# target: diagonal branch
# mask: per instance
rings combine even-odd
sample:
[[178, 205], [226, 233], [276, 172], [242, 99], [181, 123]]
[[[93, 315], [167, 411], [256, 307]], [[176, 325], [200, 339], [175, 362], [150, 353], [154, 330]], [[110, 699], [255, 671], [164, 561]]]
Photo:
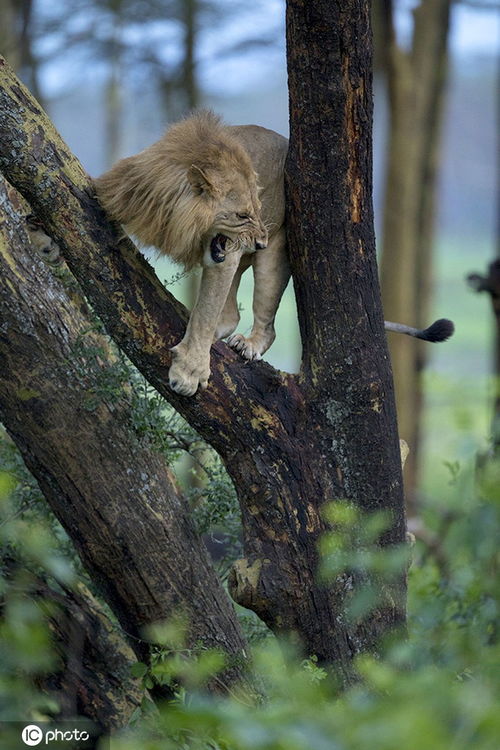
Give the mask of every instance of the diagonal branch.
[[7, 64], [0, 57], [0, 168], [8, 180], [28, 201], [50, 235], [61, 246], [66, 261], [114, 340], [150, 382], [223, 457], [234, 450], [234, 442], [251, 423], [257, 409], [268, 409], [262, 404], [265, 393], [270, 393], [273, 409], [277, 400], [289, 398], [286, 386], [289, 379], [265, 363], [246, 363], [223, 344], [219, 343], [212, 348], [212, 375], [209, 389], [191, 399], [176, 395], [168, 387], [167, 375], [170, 362], [170, 348], [182, 338], [186, 319], [185, 309], [162, 286], [148, 263], [128, 240], [120, 239], [116, 228], [112, 227], [92, 195], [91, 181], [77, 160], [70, 152], [37, 102], [15, 76]]

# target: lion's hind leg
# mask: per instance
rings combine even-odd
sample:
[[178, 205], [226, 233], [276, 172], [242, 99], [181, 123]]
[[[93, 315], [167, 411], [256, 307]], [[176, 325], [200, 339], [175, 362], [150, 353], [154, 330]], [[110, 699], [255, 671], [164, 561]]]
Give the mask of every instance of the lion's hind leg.
[[269, 349], [275, 338], [274, 321], [279, 304], [290, 277], [290, 272], [286, 248], [285, 232], [283, 227], [276, 236], [272, 238], [267, 248], [257, 252], [253, 258], [254, 280], [254, 288], [253, 307], [254, 321], [250, 336], [246, 337], [241, 334], [234, 334], [227, 339], [229, 345], [248, 360], [259, 359]]
[[241, 257], [240, 263], [233, 279], [229, 293], [219, 319], [215, 335], [215, 340], [225, 339], [235, 331], [240, 319], [240, 314], [237, 299], [237, 294], [242, 275], [250, 267], [251, 261], [249, 254]]

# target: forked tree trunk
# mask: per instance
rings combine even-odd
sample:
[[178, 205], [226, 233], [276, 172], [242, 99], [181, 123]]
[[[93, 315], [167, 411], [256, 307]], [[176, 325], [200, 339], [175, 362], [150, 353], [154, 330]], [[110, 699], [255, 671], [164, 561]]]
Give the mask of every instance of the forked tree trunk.
[[311, 3], [289, 0], [287, 14], [291, 125], [291, 138], [287, 172], [289, 242], [303, 346], [303, 362], [299, 376], [285, 375], [262, 362], [246, 363], [221, 343], [212, 348], [212, 375], [209, 389], [189, 399], [176, 395], [167, 386], [170, 347], [180, 339], [185, 323], [182, 311], [127, 240], [117, 245], [116, 235], [87, 191], [89, 181], [35, 104], [3, 67], [4, 96], [0, 108], [1, 167], [11, 181], [25, 196], [63, 249], [67, 262], [115, 340], [151, 382], [221, 455], [237, 489], [243, 521], [245, 558], [234, 565], [230, 589], [235, 600], [255, 611], [276, 633], [295, 632], [307, 653], [334, 664], [346, 683], [352, 678], [352, 658], [362, 651], [377, 649], [380, 637], [405, 622], [404, 571], [384, 591], [375, 613], [353, 622], [347, 612], [348, 602], [362, 584], [357, 576], [343, 574], [329, 584], [317, 581], [318, 540], [328, 526], [321, 512], [324, 504], [341, 497], [365, 511], [386, 510], [392, 521], [381, 542], [385, 545], [404, 543], [405, 533], [401, 471], [390, 366], [384, 334], [375, 256], [371, 194], [371, 41], [368, 3], [358, 0], [333, 5], [327, 0]]

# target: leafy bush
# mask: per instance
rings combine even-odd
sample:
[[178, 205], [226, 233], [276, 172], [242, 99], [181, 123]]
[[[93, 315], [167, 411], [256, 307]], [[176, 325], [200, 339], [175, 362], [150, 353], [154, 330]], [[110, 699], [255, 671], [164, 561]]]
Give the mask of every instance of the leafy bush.
[[[500, 526], [500, 464], [491, 462], [473, 485], [455, 465], [454, 475], [455, 491], [453, 507], [438, 504], [424, 509], [426, 524], [418, 533], [409, 574], [409, 635], [390, 647], [383, 660], [362, 654], [356, 661], [358, 680], [349, 690], [341, 693], [333, 676], [310, 659], [303, 661], [269, 639], [254, 651], [255, 668], [266, 687], [266, 698], [258, 704], [241, 695], [213, 699], [199, 691], [195, 675], [206, 678], [206, 658], [198, 674], [195, 656], [184, 669], [194, 691], [179, 690], [177, 698], [112, 741], [114, 749], [127, 750], [138, 747], [148, 750], [173, 749], [198, 750], [423, 750], [497, 750], [500, 733], [500, 681], [499, 677], [500, 651], [497, 628], [499, 610], [498, 541]], [[401, 565], [403, 550], [390, 551], [386, 559], [378, 550], [370, 555], [369, 546], [383, 528], [383, 520], [375, 518], [364, 529], [366, 546], [349, 557], [353, 524], [360, 530], [360, 518], [341, 503], [328, 511], [337, 524], [336, 540], [332, 537], [321, 543], [327, 553], [325, 570], [338, 575], [342, 568], [352, 570], [362, 563], [367, 572], [367, 580], [385, 573], [392, 577], [395, 563]], [[364, 602], [364, 616], [376, 603], [370, 595]]]
[[[281, 646], [257, 628], [259, 643], [254, 649], [254, 667], [265, 696], [258, 701], [242, 692], [215, 699], [202, 691], [209, 676], [221, 666], [221, 654], [185, 651], [174, 627], [155, 635], [165, 642], [149, 666], [138, 664], [133, 668], [148, 689], [154, 684], [169, 684], [176, 692], [175, 698], [156, 709], [137, 713], [131, 726], [112, 739], [112, 750], [198, 750], [457, 750], [497, 750], [500, 733], [500, 698], [498, 625], [499, 599], [500, 463], [491, 461], [480, 471], [464, 470], [454, 463], [449, 465], [452, 487], [451, 498], [429, 502], [423, 509], [409, 570], [408, 637], [388, 646], [383, 658], [360, 655], [356, 661], [357, 681], [346, 691], [340, 692], [333, 672], [318, 664], [313, 654], [306, 660]], [[0, 718], [37, 718], [58, 710], [36, 686], [40, 678], [58, 667], [43, 611], [29, 596], [29, 566], [45, 570], [55, 579], [70, 581], [75, 569], [68, 540], [50, 514], [12, 445], [3, 441], [2, 463], [10, 472], [0, 476], [0, 538], [5, 554], [1, 587], [2, 617], [0, 624]], [[381, 515], [363, 519], [346, 504], [336, 503], [326, 511], [335, 531], [322, 539], [323, 576], [354, 574], [366, 576], [366, 594], [351, 602], [352, 617], [369, 617], [377, 602], [377, 581], [391, 582], [408, 557], [408, 546], [382, 553], [374, 544], [388, 520]], [[215, 461], [209, 460], [208, 492], [193, 491], [193, 507], [201, 530], [209, 534], [223, 526], [225, 513], [237, 516], [232, 488]], [[162, 402], [150, 402], [150, 395], [136, 390], [131, 397], [144, 399], [136, 414], [136, 433], [154, 442], [156, 436], [146, 429], [149, 418], [154, 427], [163, 418], [158, 448], [168, 453], [199, 447], [196, 436], [168, 419], [173, 419]], [[27, 562], [27, 566], [7, 570], [9, 557]], [[235, 520], [233, 530], [228, 532], [238, 550], [238, 528]], [[255, 618], [249, 619], [250, 627], [255, 629]]]

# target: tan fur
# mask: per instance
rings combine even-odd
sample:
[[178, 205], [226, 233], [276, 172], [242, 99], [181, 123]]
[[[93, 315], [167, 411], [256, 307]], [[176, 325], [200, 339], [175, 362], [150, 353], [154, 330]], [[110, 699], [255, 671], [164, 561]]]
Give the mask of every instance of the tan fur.
[[[198, 299], [192, 311], [183, 340], [172, 349], [173, 360], [169, 373], [169, 382], [173, 390], [183, 395], [193, 395], [197, 389], [206, 387], [210, 374], [210, 348], [214, 339], [227, 338], [228, 344], [248, 359], [259, 359], [275, 340], [274, 321], [281, 297], [290, 277], [284, 223], [285, 208], [283, 176], [288, 140], [274, 132], [254, 125], [226, 127], [211, 112], [201, 112], [173, 126], [162, 139], [141, 153], [121, 161], [96, 181], [98, 196], [111, 216], [125, 225], [144, 245], [152, 245], [189, 268], [198, 263], [204, 266]], [[254, 273], [253, 326], [248, 337], [233, 333], [239, 321], [237, 294], [241, 276], [251, 265]], [[429, 340], [444, 340], [454, 331], [451, 321], [438, 321], [440, 326], [421, 331], [397, 324], [396, 330]], [[214, 263], [211, 254], [211, 240], [220, 233], [229, 238], [224, 262]], [[395, 324], [386, 323], [386, 327], [394, 329]], [[261, 190], [257, 197], [257, 178]]]
[[[161, 139], [137, 155], [121, 160], [110, 170], [95, 181], [98, 198], [111, 217], [121, 223], [146, 246], [154, 246], [188, 268], [202, 263], [207, 240], [215, 235], [219, 229], [226, 232], [235, 244], [254, 244], [255, 239], [265, 238], [265, 229], [259, 221], [258, 214], [260, 206], [257, 195], [256, 175], [248, 155], [231, 133], [212, 112], [203, 111], [172, 126]], [[242, 214], [250, 213], [254, 220], [244, 231], [235, 226], [237, 222], [221, 225], [220, 213], [228, 211], [232, 192], [238, 195], [237, 211]]]
[[[254, 308], [255, 322], [249, 337], [232, 336], [228, 342], [247, 359], [260, 358], [274, 340], [274, 317], [283, 291], [289, 278], [283, 226], [284, 218], [283, 168], [287, 147], [287, 140], [272, 131], [256, 126], [227, 127], [211, 112], [201, 112], [172, 126], [159, 141], [137, 155], [124, 159], [95, 181], [99, 200], [112, 218], [123, 224], [142, 244], [154, 246], [188, 268], [201, 263], [204, 267], [199, 295], [191, 315], [184, 338], [173, 350], [173, 362], [169, 372], [169, 381], [172, 388], [183, 395], [190, 395], [207, 386], [210, 373], [210, 348], [214, 338], [224, 338], [233, 333], [239, 319], [236, 295], [241, 274], [252, 265], [255, 276]], [[210, 242], [218, 233], [228, 237], [225, 260], [217, 265], [210, 260]]]

